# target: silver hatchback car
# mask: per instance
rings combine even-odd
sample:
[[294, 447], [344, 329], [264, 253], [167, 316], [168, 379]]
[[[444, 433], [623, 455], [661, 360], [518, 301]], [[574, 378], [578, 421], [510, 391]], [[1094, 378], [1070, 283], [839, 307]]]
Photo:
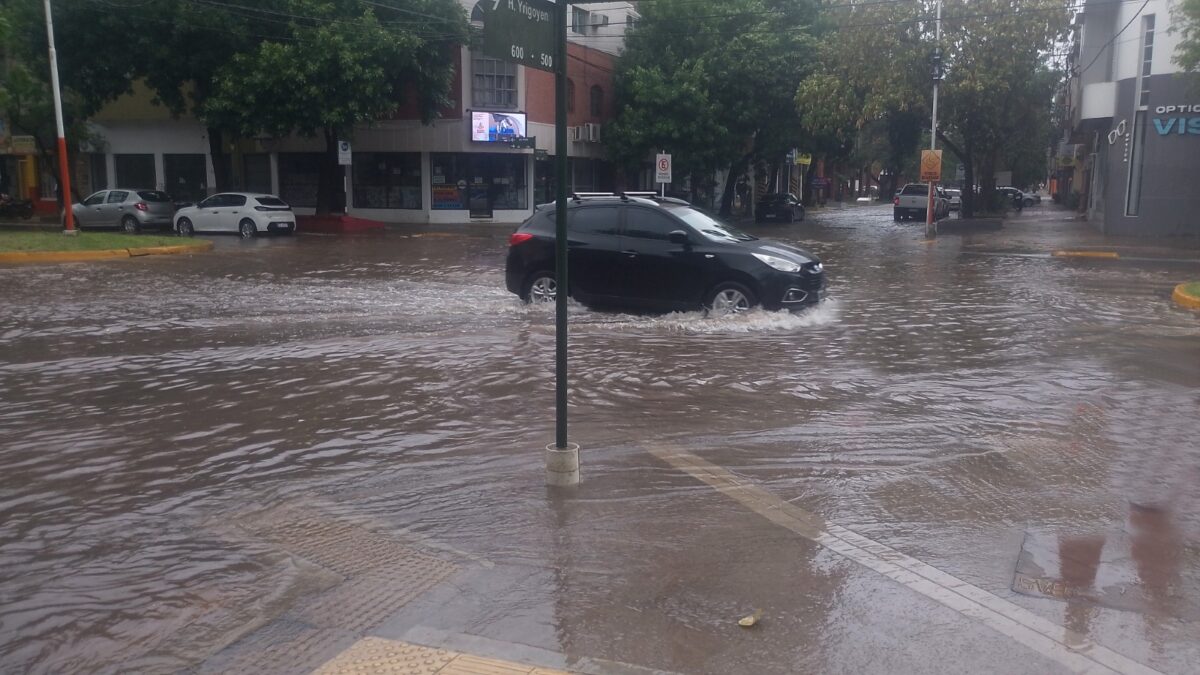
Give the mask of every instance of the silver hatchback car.
[[172, 227], [175, 205], [167, 193], [155, 190], [113, 189], [96, 192], [72, 208], [78, 227], [119, 227], [129, 233], [138, 233], [143, 227]]

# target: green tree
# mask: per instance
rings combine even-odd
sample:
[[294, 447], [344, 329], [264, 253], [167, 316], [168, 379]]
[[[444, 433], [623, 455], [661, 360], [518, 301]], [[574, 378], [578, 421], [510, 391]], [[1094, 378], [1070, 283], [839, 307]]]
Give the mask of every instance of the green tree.
[[751, 161], [761, 157], [780, 155], [795, 144], [801, 128], [790, 97], [811, 62], [812, 42], [806, 29], [815, 14], [815, 5], [807, 0], [658, 0], [638, 7], [643, 17], [627, 36], [626, 47], [615, 74], [618, 115], [606, 132], [610, 155], [623, 167], [636, 167], [657, 149], [671, 151], [678, 174], [693, 176], [693, 187], [717, 169], [730, 168], [722, 195], [722, 213], [729, 214], [735, 183]]
[[[329, 213], [335, 205], [338, 172], [336, 141], [348, 137], [356, 123], [370, 123], [394, 111], [406, 96], [414, 96], [426, 122], [448, 101], [454, 68], [448, 49], [467, 40], [466, 15], [456, 3], [430, 2], [421, 13], [435, 18], [423, 24], [383, 22], [373, 8], [355, 0], [291, 0], [285, 4], [292, 16], [281, 39], [261, 41], [252, 51], [238, 53], [217, 71], [200, 115], [211, 124], [246, 136], [263, 133], [281, 137], [295, 133], [308, 137], [322, 137], [325, 145], [317, 197], [317, 213]], [[410, 3], [404, 11], [416, 11]]]
[[1179, 31], [1181, 38], [1174, 60], [1183, 70], [1191, 72], [1200, 72], [1200, 0], [1179, 0], [1174, 10], [1175, 30]]
[[[1045, 56], [1065, 34], [1069, 21], [1068, 9], [1056, 0], [948, 0], [944, 3], [942, 48], [945, 78], [940, 87], [938, 139], [964, 165], [967, 186], [979, 183], [990, 198], [994, 173], [1000, 162], [1044, 152], [1054, 85], [1060, 75], [1044, 68]], [[875, 120], [895, 118], [903, 131], [902, 113], [926, 119], [930, 113], [932, 56], [935, 44], [932, 2], [864, 4], [838, 16], [821, 52], [821, 68], [799, 86], [795, 102], [811, 129], [846, 134]], [[897, 135], [894, 163], [911, 140], [911, 133]], [[964, 190], [964, 215], [973, 215], [974, 191]], [[982, 180], [974, 180], [977, 168]]]

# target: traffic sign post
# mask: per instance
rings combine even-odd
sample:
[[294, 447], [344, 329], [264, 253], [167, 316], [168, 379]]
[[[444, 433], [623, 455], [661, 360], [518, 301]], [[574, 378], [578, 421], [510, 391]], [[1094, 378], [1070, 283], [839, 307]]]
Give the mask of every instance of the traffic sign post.
[[672, 160], [670, 154], [662, 153], [656, 155], [655, 165], [656, 173], [655, 181], [660, 184], [661, 195], [665, 197], [665, 186], [673, 181], [672, 174]]
[[931, 237], [936, 234], [934, 200], [935, 184], [941, 181], [942, 159], [942, 150], [931, 149], [922, 151], [920, 166], [920, 180], [928, 183], [928, 192], [926, 236]]

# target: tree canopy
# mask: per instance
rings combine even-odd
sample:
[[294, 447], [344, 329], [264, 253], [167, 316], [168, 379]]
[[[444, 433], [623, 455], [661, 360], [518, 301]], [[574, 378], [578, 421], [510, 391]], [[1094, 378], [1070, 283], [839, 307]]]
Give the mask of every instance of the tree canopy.
[[615, 75], [619, 114], [606, 132], [611, 157], [626, 167], [636, 166], [659, 149], [672, 153], [677, 174], [700, 176], [733, 165], [724, 190], [723, 211], [727, 211], [734, 180], [754, 157], [781, 153], [794, 145], [801, 131], [795, 108], [789, 103], [797, 83], [810, 67], [814, 44], [807, 27], [815, 19], [816, 4], [808, 0], [659, 0], [639, 6], [642, 17], [627, 36], [627, 43]]
[[[968, 185], [979, 183], [989, 193], [994, 172], [1003, 164], [1023, 166], [1028, 174], [1031, 157], [1043, 156], [1049, 143], [1050, 110], [1054, 88], [1062, 75], [1046, 67], [1047, 55], [1066, 34], [1070, 11], [1057, 0], [945, 0], [941, 44], [936, 44], [932, 3], [867, 3], [837, 16], [830, 37], [822, 42], [819, 69], [799, 86], [795, 101], [807, 128], [850, 136], [876, 120], [898, 121], [910, 113], [926, 119], [931, 114], [933, 49], [941, 48], [944, 78], [940, 85], [938, 138], [965, 166]], [[964, 213], [972, 213], [973, 190], [964, 191]], [[976, 169], [981, 173], [979, 182], [973, 179]]]
[[[206, 125], [219, 190], [225, 187], [222, 138], [263, 134], [283, 136], [292, 133], [315, 135], [328, 129], [347, 134], [354, 124], [379, 119], [413, 96], [425, 122], [432, 118], [450, 93], [454, 64], [447, 51], [465, 42], [469, 33], [464, 10], [455, 0], [259, 0], [254, 3], [222, 3], [197, 0], [145, 0], [134, 8], [91, 0], [57, 0], [54, 7], [61, 78], [64, 90], [77, 104], [79, 116], [86, 117], [132, 89], [133, 82], [141, 80], [154, 92], [155, 100], [176, 115], [192, 114]], [[7, 0], [13, 19], [12, 35], [21, 37], [12, 51], [42, 80], [47, 68], [36, 64], [35, 54], [45, 54], [44, 18], [39, 0]], [[323, 171], [318, 210], [328, 210], [334, 170]]]
[[1183, 70], [1195, 73], [1200, 72], [1200, 0], [1178, 0], [1174, 15], [1176, 29], [1182, 35], [1174, 60]]

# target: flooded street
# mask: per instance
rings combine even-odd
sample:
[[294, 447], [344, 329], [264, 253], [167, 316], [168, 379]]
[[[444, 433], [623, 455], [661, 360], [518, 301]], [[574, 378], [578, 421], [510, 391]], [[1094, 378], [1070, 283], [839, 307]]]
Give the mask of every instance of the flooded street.
[[[1200, 276], [1200, 264], [1062, 260], [1005, 253], [1002, 233], [921, 239], [919, 226], [892, 222], [890, 206], [824, 212], [796, 225], [753, 228], [752, 233], [809, 248], [825, 261], [832, 299], [804, 315], [753, 312], [718, 320], [697, 313], [645, 316], [571, 308], [571, 439], [581, 444], [583, 483], [568, 495], [544, 488], [541, 448], [553, 441], [554, 309], [524, 306], [503, 288], [508, 226], [366, 237], [218, 238], [214, 253], [0, 270], [0, 672], [310, 672], [366, 634], [607, 672], [766, 673], [837, 672], [1194, 672], [1200, 648], [1200, 316], [1169, 301], [1173, 285]], [[920, 563], [946, 577], [936, 589], [905, 578]], [[757, 609], [762, 623], [749, 631], [735, 622]], [[946, 591], [970, 587], [980, 608]], [[875, 558], [840, 549], [854, 539]]]

